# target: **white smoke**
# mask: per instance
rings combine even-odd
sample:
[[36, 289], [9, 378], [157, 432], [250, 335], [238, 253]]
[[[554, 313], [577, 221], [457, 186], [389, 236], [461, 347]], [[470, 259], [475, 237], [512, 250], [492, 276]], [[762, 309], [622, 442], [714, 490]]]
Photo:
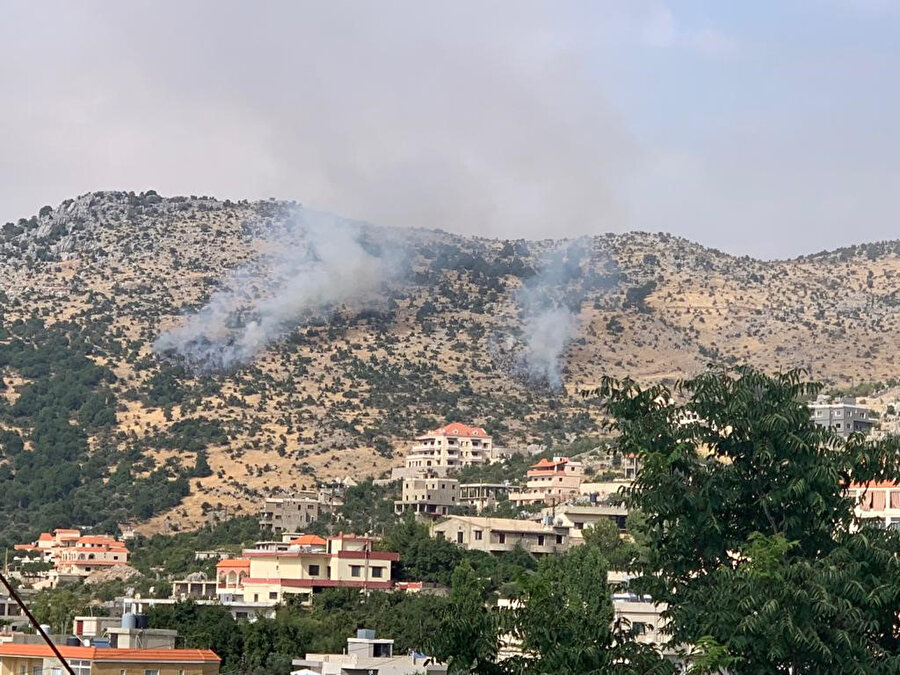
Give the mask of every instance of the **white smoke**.
[[262, 245], [263, 253], [259, 258], [232, 271], [202, 309], [187, 316], [181, 325], [160, 335], [154, 343], [154, 351], [165, 356], [180, 358], [192, 370], [203, 372], [228, 370], [251, 361], [270, 344], [282, 337], [304, 321], [320, 316], [340, 304], [364, 306], [383, 298], [382, 287], [398, 273], [400, 256], [394, 249], [386, 253], [364, 244], [359, 227], [335, 217], [299, 208], [280, 233], [267, 239]]
[[578, 331], [580, 306], [589, 290], [604, 291], [616, 285], [618, 278], [617, 266], [605, 253], [598, 261], [595, 255], [593, 265], [587, 270], [583, 269], [582, 262], [589, 257], [589, 242], [583, 238], [568, 243], [555, 250], [544, 260], [539, 272], [525, 281], [516, 296], [523, 323], [523, 343], [517, 355], [517, 368], [522, 375], [534, 383], [544, 383], [554, 390], [560, 389], [563, 383], [561, 362], [565, 349]]

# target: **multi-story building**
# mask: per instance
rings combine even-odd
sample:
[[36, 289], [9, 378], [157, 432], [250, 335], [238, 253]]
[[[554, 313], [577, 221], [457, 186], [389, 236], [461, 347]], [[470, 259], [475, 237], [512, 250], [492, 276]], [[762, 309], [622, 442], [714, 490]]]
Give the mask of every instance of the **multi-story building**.
[[188, 575], [183, 579], [172, 581], [172, 598], [182, 600], [215, 599], [218, 595], [218, 581], [215, 579], [208, 579], [204, 573], [200, 572], [196, 572]]
[[498, 553], [507, 552], [519, 547], [535, 555], [562, 553], [569, 548], [570, 542], [567, 528], [529, 521], [513, 519], [466, 516], [449, 516], [447, 519], [434, 525], [432, 529], [433, 535], [453, 542], [469, 550], [478, 550], [490, 553]]
[[411, 477], [428, 474], [443, 475], [469, 465], [482, 465], [490, 462], [493, 457], [493, 444], [492, 439], [483, 428], [470, 426], [455, 422], [439, 428], [415, 439], [415, 443], [407, 455], [405, 465], [406, 471], [395, 477]]
[[37, 555], [41, 561], [54, 563], [57, 575], [85, 576], [99, 569], [126, 565], [128, 560], [128, 549], [124, 543], [112, 537], [101, 535], [81, 535], [80, 530], [68, 530], [58, 529], [51, 533], [42, 533], [36, 541], [29, 544], [16, 545], [15, 549], [26, 553], [30, 556]]
[[855, 503], [855, 516], [860, 519], [874, 520], [884, 527], [892, 529], [900, 529], [900, 483], [889, 481], [882, 482], [856, 483], [851, 484], [849, 492]]
[[420, 673], [424, 675], [444, 675], [448, 672], [446, 666], [433, 663], [433, 659], [414, 653], [407, 655], [395, 655], [393, 649], [394, 641], [390, 639], [377, 639], [373, 630], [359, 629], [355, 638], [348, 638], [345, 651], [341, 654], [306, 654], [303, 659], [296, 659], [291, 662], [296, 672], [320, 675], [343, 675], [351, 673], [375, 673], [379, 675], [406, 675], [410, 673]]
[[485, 509], [495, 507], [499, 501], [505, 500], [509, 492], [509, 485], [501, 483], [468, 483], [459, 485], [459, 504], [470, 507], [474, 512], [479, 513]]
[[[124, 649], [58, 645], [58, 650], [76, 675], [215, 675], [219, 673], [220, 659], [213, 651], [201, 649]], [[34, 644], [7, 642], [0, 645], [0, 675], [16, 675], [38, 673], [53, 675], [65, 672], [62, 665], [47, 644]]]
[[12, 598], [4, 594], [0, 594], [0, 625], [23, 625], [29, 623], [17, 602]]
[[579, 494], [579, 489], [584, 477], [584, 468], [583, 463], [558, 456], [551, 459], [543, 459], [529, 468], [526, 475], [526, 485], [524, 490], [509, 493], [509, 501], [517, 505], [524, 505], [540, 503], [549, 504], [561, 503]]
[[330, 513], [342, 503], [332, 495], [327, 493], [314, 491], [304, 491], [289, 497], [270, 497], [266, 499], [260, 512], [260, 526], [271, 531], [276, 535], [285, 532], [301, 532], [326, 513]]
[[857, 405], [855, 398], [847, 397], [835, 402], [831, 402], [825, 398], [821, 397], [814, 403], [809, 405], [811, 420], [819, 426], [829, 428], [837, 432], [840, 436], [847, 437], [856, 432], [868, 433], [875, 424], [876, 419], [874, 413], [867, 408]]
[[128, 550], [123, 542], [107, 536], [82, 536], [62, 548], [58, 552], [55, 564], [59, 573], [81, 576], [86, 576], [95, 570], [126, 565], [128, 560]]
[[459, 484], [457, 480], [444, 477], [419, 478], [405, 479], [402, 484], [401, 499], [394, 502], [395, 512], [399, 515], [411, 512], [422, 518], [435, 519], [449, 514], [451, 509], [459, 505]]
[[627, 513], [627, 509], [621, 506], [605, 505], [573, 504], [566, 503], [558, 506], [548, 507], [535, 514], [534, 519], [540, 522], [549, 523], [556, 527], [567, 528], [571, 545], [583, 543], [583, 531], [591, 527], [601, 520], [608, 520], [614, 523], [620, 531], [625, 531]]
[[55, 529], [53, 533], [45, 532], [40, 534], [37, 540], [28, 544], [15, 544], [14, 550], [25, 552], [32, 558], [36, 557], [43, 562], [54, 562], [60, 549], [71, 544], [81, 537], [80, 531], [72, 529]]
[[372, 538], [341, 534], [325, 539], [312, 535], [305, 535], [292, 541], [286, 549], [258, 548], [245, 550], [241, 559], [224, 560], [217, 565], [219, 597], [227, 596], [230, 601], [282, 603], [290, 596], [306, 596], [299, 598], [304, 602], [310, 599], [312, 594], [326, 588], [338, 587], [357, 588], [362, 590], [389, 589], [393, 587], [391, 563], [400, 559], [397, 553], [374, 551]]

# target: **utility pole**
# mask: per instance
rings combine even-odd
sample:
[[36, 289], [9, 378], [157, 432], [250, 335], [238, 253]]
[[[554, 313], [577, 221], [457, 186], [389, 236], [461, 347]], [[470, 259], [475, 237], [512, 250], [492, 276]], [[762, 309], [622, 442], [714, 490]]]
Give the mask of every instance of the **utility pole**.
[[5, 574], [0, 574], [0, 582], [6, 589], [10, 597], [14, 599], [31, 623], [35, 628], [68, 673], [70, 675], [76, 675], [71, 667], [62, 655], [58, 649], [40, 625], [21, 598], [9, 582]]

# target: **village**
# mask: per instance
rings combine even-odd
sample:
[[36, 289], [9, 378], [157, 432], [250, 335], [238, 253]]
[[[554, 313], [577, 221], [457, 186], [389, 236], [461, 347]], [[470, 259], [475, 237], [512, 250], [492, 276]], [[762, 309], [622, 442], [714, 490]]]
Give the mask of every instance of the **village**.
[[[211, 675], [219, 672], [220, 657], [175, 630], [151, 626], [147, 617], [155, 608], [188, 604], [223, 608], [239, 623], [274, 618], [280, 607], [309, 608], [323, 591], [339, 588], [365, 596], [375, 592], [444, 596], [448, 586], [429, 579], [398, 578], [403, 561], [400, 551], [386, 550], [379, 532], [344, 531], [341, 516], [352, 478], [341, 483], [266, 497], [257, 507], [259, 531], [267, 536], [246, 547], [193, 551], [197, 571], [175, 577], [161, 566], [153, 595], [132, 592], [91, 606], [90, 614], [74, 614], [52, 638], [77, 673], [178, 673], [182, 675]], [[516, 555], [535, 560], [565, 553], [602, 530], [627, 543], [631, 538], [625, 497], [641, 468], [632, 454], [590, 469], [576, 456], [561, 456], [537, 447], [513, 451], [496, 447], [488, 430], [456, 421], [412, 439], [402, 465], [374, 483], [380, 487], [399, 486], [399, 497], [391, 504], [396, 521], [413, 521], [426, 528], [428, 537], [455, 545], [461, 550], [498, 558]], [[5, 570], [26, 602], [42, 591], [112, 579], [127, 580], [137, 572], [129, 565], [129, 544], [135, 533], [91, 533], [73, 529], [55, 529], [6, 553]], [[394, 654], [392, 638], [360, 626], [356, 634], [348, 636], [344, 653], [293, 655], [292, 672], [321, 675], [358, 671], [388, 674], [446, 672], [445, 666], [418, 652]], [[0, 673], [60, 673], [57, 656], [35, 635], [21, 606], [11, 597], [0, 594]], [[629, 573], [612, 568], [608, 575], [615, 622], [627, 624], [638, 641], [652, 645], [674, 659], [677, 652], [666, 647], [664, 605], [628, 590]], [[877, 414], [850, 399], [819, 399], [809, 405], [810, 420], [844, 438], [872, 432], [878, 425]], [[891, 529], [900, 526], [900, 484], [882, 483], [852, 485], [857, 516]], [[460, 475], [484, 473], [515, 458], [526, 469], [521, 482], [461, 481]], [[497, 595], [497, 608], [516, 608], [518, 600]], [[517, 653], [516, 638], [511, 637], [503, 648], [509, 656]], [[330, 533], [321, 528], [323, 520], [332, 524]], [[214, 564], [214, 576], [200, 570]]]

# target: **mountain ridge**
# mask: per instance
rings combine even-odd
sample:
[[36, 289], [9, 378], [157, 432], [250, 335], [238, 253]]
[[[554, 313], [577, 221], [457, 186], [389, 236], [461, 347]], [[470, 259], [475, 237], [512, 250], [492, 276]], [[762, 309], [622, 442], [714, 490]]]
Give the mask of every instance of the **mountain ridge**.
[[[900, 241], [874, 242], [777, 262], [735, 256], [665, 233], [602, 234], [580, 239], [582, 249], [557, 287], [547, 289], [561, 307], [574, 309], [574, 333], [564, 345], [560, 367], [564, 387], [557, 392], [522, 376], [516, 365], [529, 336], [520, 294], [566, 242], [489, 239], [420, 228], [408, 230], [355, 222], [370, 243], [405, 246], [403, 277], [387, 284], [384, 297], [372, 305], [344, 303], [308, 320], [296, 320], [251, 362], [231, 372], [197, 375], [153, 352], [153, 342], [230, 284], [229, 271], [252, 268], [253, 293], [266, 296], [265, 278], [256, 272], [266, 245], [302, 205], [295, 202], [218, 200], [205, 197], [164, 197], [152, 192], [90, 192], [0, 229], [0, 280], [5, 346], [63, 339], [52, 330], [83, 342], [86, 359], [111, 373], [101, 386], [115, 419], [95, 429], [88, 424], [76, 466], [86, 466], [101, 446], [109, 457], [131, 456], [134, 481], [162, 472], [189, 485], [180, 505], [159, 504], [138, 514], [122, 510], [121, 517], [153, 530], [196, 525], [214, 514], [247, 510], [257, 498], [280, 487], [299, 487], [323, 479], [380, 474], [399, 461], [406, 437], [453, 419], [485, 426], [503, 445], [558, 441], [578, 434], [598, 433], [599, 412], [577, 394], [605, 374], [650, 382], [671, 380], [698, 372], [708, 363], [749, 363], [767, 370], [802, 367], [833, 387], [896, 379], [900, 371], [891, 337], [897, 329], [900, 298]], [[0, 429], [18, 434], [26, 448], [33, 446], [38, 417], [15, 414], [16, 401], [43, 385], [7, 358], [0, 361], [4, 385]], [[22, 479], [21, 458], [1, 443], [0, 467], [7, 466], [13, 482]], [[116, 472], [96, 469], [107, 485]], [[34, 521], [26, 510], [16, 524]]]

